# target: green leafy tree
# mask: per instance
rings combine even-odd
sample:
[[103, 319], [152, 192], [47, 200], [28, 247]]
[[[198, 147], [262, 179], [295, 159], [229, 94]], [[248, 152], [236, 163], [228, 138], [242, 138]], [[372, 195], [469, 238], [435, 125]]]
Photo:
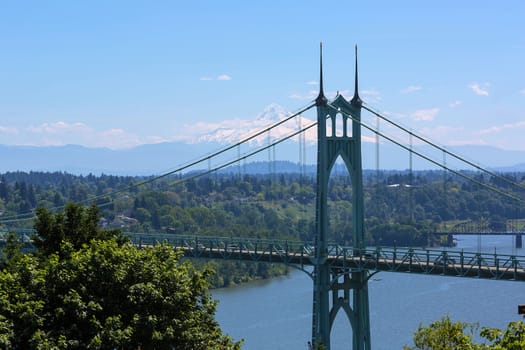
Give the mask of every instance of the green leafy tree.
[[21, 249], [23, 245], [18, 240], [17, 235], [13, 233], [9, 233], [7, 236], [5, 245], [2, 252], [0, 254], [0, 269], [7, 267], [9, 261], [14, 261], [20, 258], [22, 255]]
[[473, 342], [473, 332], [477, 327], [476, 325], [460, 322], [452, 322], [448, 315], [441, 319], [432, 323], [428, 326], [424, 326], [420, 325], [413, 338], [414, 347], [404, 346], [405, 350], [468, 350], [489, 349]]
[[510, 322], [505, 330], [501, 330], [496, 328], [492, 328], [484, 327], [481, 332], [481, 336], [487, 339], [493, 343], [491, 349], [500, 350], [520, 350], [525, 349], [525, 323], [521, 321]]
[[[210, 268], [198, 269], [186, 261], [181, 261], [181, 253], [162, 245], [140, 249], [113, 237], [109, 237], [92, 225], [97, 217], [95, 208], [84, 209], [75, 205], [68, 205], [65, 212], [53, 215], [43, 209], [39, 211], [37, 229], [40, 240], [37, 254], [18, 254], [6, 261], [6, 267], [0, 273], [0, 348], [7, 349], [194, 349], [240, 349], [240, 343], [233, 342], [230, 337], [224, 335], [214, 318], [216, 303], [209, 294], [209, 281], [213, 272]], [[47, 247], [47, 242], [54, 247]], [[60, 236], [61, 243], [56, 242]]]
[[76, 250], [81, 248], [83, 244], [89, 243], [93, 239], [103, 239], [116, 238], [120, 243], [126, 240], [118, 230], [102, 230], [99, 226], [101, 215], [99, 209], [95, 204], [87, 208], [75, 203], [68, 203], [65, 207], [64, 212], [53, 214], [47, 208], [38, 207], [34, 226], [36, 233], [33, 238], [33, 243], [40, 254], [47, 255], [58, 252], [64, 253], [62, 243], [67, 242], [71, 244], [72, 248]]
[[421, 325], [415, 333], [413, 339], [414, 347], [405, 346], [404, 350], [454, 350], [458, 349], [475, 350], [520, 350], [525, 349], [525, 323], [521, 321], [510, 322], [504, 330], [496, 328], [483, 327], [479, 335], [487, 340], [485, 343], [479, 344], [473, 341], [474, 332], [478, 329], [478, 325], [469, 323], [457, 322], [452, 322], [448, 316], [447, 316], [426, 326]]

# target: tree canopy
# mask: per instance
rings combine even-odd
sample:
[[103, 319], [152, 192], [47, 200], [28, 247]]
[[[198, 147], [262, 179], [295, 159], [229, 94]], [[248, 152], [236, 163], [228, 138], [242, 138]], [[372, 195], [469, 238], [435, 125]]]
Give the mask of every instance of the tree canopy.
[[[94, 207], [86, 209], [71, 203], [64, 213], [54, 214], [41, 210], [35, 225], [40, 239], [37, 254], [10, 254], [0, 274], [0, 348], [9, 349], [215, 349], [240, 349], [240, 345], [222, 332], [214, 317], [217, 303], [209, 295], [209, 279], [213, 272], [210, 268], [198, 269], [186, 261], [181, 260], [181, 253], [162, 245], [139, 249], [95, 228], [95, 222], [98, 218]], [[62, 238], [59, 245], [56, 237]]]
[[476, 332], [479, 328], [478, 324], [466, 323], [457, 321], [453, 322], [448, 315], [438, 320], [433, 322], [427, 326], [420, 325], [413, 338], [414, 347], [405, 345], [404, 350], [454, 350], [458, 349], [465, 350], [520, 350], [525, 349], [525, 323], [522, 321], [514, 321], [509, 323], [504, 331], [497, 328], [482, 327], [478, 339], [481, 337], [485, 339], [481, 344], [474, 340], [478, 334]]

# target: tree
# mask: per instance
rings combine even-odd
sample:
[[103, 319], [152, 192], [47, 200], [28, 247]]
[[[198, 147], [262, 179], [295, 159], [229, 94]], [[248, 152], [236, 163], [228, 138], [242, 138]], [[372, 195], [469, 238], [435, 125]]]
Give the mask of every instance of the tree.
[[[210, 276], [214, 273], [210, 268], [197, 269], [187, 261], [181, 261], [182, 253], [162, 245], [140, 249], [111, 236], [105, 236], [92, 224], [97, 216], [94, 208], [85, 209], [72, 204], [66, 208], [66, 212], [53, 215], [40, 209], [36, 225], [40, 239], [37, 254], [20, 254], [6, 262], [7, 267], [0, 272], [0, 348], [11, 349], [219, 349], [240, 349], [240, 343], [234, 343], [228, 336], [224, 335], [214, 318], [216, 304], [208, 292]], [[50, 249], [46, 244], [56, 246], [58, 237], [63, 238], [57, 248]], [[85, 238], [79, 247], [80, 237]]]
[[518, 350], [525, 349], [525, 323], [521, 321], [510, 322], [505, 330], [500, 330], [496, 328], [490, 328], [484, 327], [481, 332], [481, 336], [487, 339], [493, 343], [491, 349], [500, 350]]
[[71, 244], [73, 249], [77, 250], [81, 248], [83, 244], [89, 243], [93, 239], [103, 239], [116, 238], [120, 243], [126, 240], [118, 230], [102, 230], [99, 226], [101, 215], [99, 208], [95, 205], [88, 207], [84, 207], [78, 204], [72, 203], [68, 203], [65, 207], [64, 212], [52, 214], [47, 208], [38, 207], [34, 226], [36, 233], [33, 238], [33, 242], [39, 253], [46, 255], [58, 252], [64, 253], [62, 243], [67, 242]]
[[510, 322], [507, 326], [505, 330], [494, 328], [483, 327], [479, 335], [487, 340], [488, 342], [481, 344], [473, 342], [474, 331], [479, 327], [475, 324], [459, 322], [452, 322], [447, 315], [441, 319], [432, 323], [428, 326], [420, 326], [413, 337], [414, 347], [405, 346], [404, 350], [453, 350], [457, 349], [476, 350], [518, 350], [525, 349], [525, 323], [521, 321]]
[[405, 346], [404, 350], [455, 350], [457, 349], [468, 350], [487, 349], [473, 342], [473, 332], [476, 328], [476, 325], [460, 322], [452, 322], [448, 315], [439, 320], [432, 323], [428, 326], [424, 326], [420, 325], [413, 338], [414, 347]]
[[18, 237], [13, 233], [9, 233], [7, 236], [5, 245], [2, 252], [0, 254], [0, 269], [7, 267], [9, 261], [14, 261], [20, 258], [22, 254], [21, 250], [23, 246], [18, 240]]

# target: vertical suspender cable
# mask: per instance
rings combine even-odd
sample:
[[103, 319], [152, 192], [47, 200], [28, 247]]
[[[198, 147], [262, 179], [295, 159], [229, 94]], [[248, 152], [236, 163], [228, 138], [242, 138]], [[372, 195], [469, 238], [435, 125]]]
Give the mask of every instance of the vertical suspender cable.
[[376, 134], [375, 132], [376, 150], [376, 187], [379, 188], [380, 176], [379, 177], [380, 157], [380, 147], [379, 143], [380, 141], [379, 137], [380, 125], [380, 118], [376, 116]]
[[408, 186], [409, 194], [409, 202], [410, 220], [413, 225], [414, 222], [414, 216], [413, 209], [414, 211], [413, 194], [413, 155], [412, 151], [413, 147], [413, 143], [412, 132], [410, 132], [409, 135], [409, 142], [410, 146], [409, 155], [409, 182]]
[[239, 179], [240, 181], [242, 177], [241, 166], [241, 145], [239, 144], [237, 148], [238, 166], [238, 173]]
[[271, 149], [272, 149], [272, 171], [274, 178], [276, 175], [276, 145], [273, 145]]
[[[301, 131], [298, 135], [299, 154], [298, 165], [299, 169], [298, 173], [299, 177], [298, 177], [300, 192], [302, 192], [303, 188], [303, 161], [302, 163], [303, 155], [303, 144], [302, 135]], [[302, 119], [301, 115], [298, 115], [297, 120], [298, 130], [299, 132], [302, 128]]]
[[[447, 165], [446, 152], [444, 148], [443, 151], [443, 197], [446, 204], [447, 198], [447, 188], [446, 184], [447, 176], [447, 169], [446, 171]], [[445, 228], [445, 226], [443, 220], [445, 218], [441, 218], [442, 224], [444, 231], [448, 231]]]
[[[271, 153], [271, 147], [269, 147], [268, 150], [268, 176], [270, 180], [272, 176]], [[267, 139], [268, 145], [269, 146], [271, 146], [271, 129], [268, 129]]]

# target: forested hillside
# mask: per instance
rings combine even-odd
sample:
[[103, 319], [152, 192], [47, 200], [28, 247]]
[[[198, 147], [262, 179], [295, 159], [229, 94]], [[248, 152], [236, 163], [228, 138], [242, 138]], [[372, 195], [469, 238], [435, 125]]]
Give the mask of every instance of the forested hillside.
[[[315, 177], [295, 174], [254, 175], [224, 174], [202, 177], [185, 182], [179, 177], [165, 178], [150, 182], [148, 178], [101, 175], [77, 176], [65, 173], [13, 172], [0, 175], [0, 221], [4, 227], [32, 227], [32, 214], [37, 206], [53, 210], [71, 201], [86, 204], [96, 203], [103, 212], [102, 226], [133, 232], [164, 232], [175, 234], [254, 237], [287, 240], [313, 241], [315, 212]], [[408, 172], [365, 172], [364, 178], [366, 234], [369, 244], [409, 246], [424, 246], [437, 244], [438, 237], [427, 235], [446, 225], [450, 226], [463, 221], [484, 221], [494, 225], [501, 225], [508, 221], [525, 218], [525, 213], [518, 203], [481, 185], [485, 184], [519, 197], [523, 195], [523, 190], [504, 181], [500, 178], [473, 173], [469, 174], [478, 183], [468, 181], [461, 177], [448, 175], [440, 171]], [[351, 228], [352, 223], [351, 186], [349, 178], [335, 173], [331, 178], [329, 191], [330, 239], [342, 245], [352, 245]], [[230, 263], [215, 267], [219, 270], [237, 269], [251, 272], [232, 278], [220, 277], [219, 286], [250, 279], [253, 274], [267, 277], [283, 271], [278, 267], [248, 267], [240, 263]], [[505, 178], [517, 183], [523, 183], [523, 174], [504, 174]]]

